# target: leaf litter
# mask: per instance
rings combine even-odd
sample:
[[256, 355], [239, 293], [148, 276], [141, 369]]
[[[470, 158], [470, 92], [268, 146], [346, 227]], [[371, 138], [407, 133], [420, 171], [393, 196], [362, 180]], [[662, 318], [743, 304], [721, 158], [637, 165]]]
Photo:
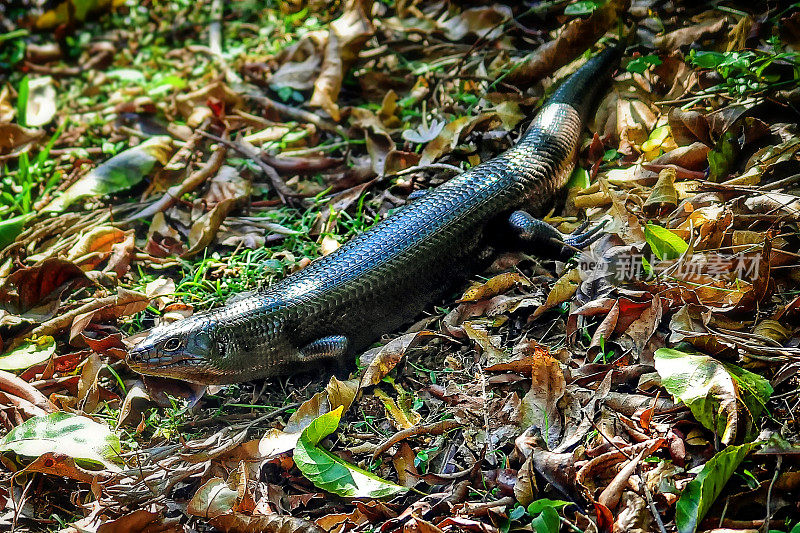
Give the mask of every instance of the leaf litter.
[[[292, 2], [225, 5], [215, 0], [198, 4], [99, 2], [60, 2], [54, 11], [9, 12], [17, 27], [4, 26], [0, 60], [7, 69], [0, 92], [0, 157], [2, 161], [0, 283], [1, 527], [25, 531], [338, 531], [356, 529], [501, 532], [511, 529], [605, 531], [798, 530], [800, 478], [796, 468], [800, 309], [797, 281], [800, 143], [797, 130], [798, 11], [633, 1], [502, 3], [474, 7], [442, 2]], [[547, 219], [566, 233], [587, 219], [605, 223], [606, 236], [565, 265], [510, 253], [403, 332], [394, 332], [359, 358], [358, 370], [347, 376], [324, 371], [219, 389], [137, 377], [124, 364], [124, 353], [147, 328], [192, 314], [302, 268], [404, 204], [412, 192], [432, 187], [508, 148], [537, 107], [600, 37], [616, 38], [631, 34], [621, 67], [590, 125], [570, 191]]]

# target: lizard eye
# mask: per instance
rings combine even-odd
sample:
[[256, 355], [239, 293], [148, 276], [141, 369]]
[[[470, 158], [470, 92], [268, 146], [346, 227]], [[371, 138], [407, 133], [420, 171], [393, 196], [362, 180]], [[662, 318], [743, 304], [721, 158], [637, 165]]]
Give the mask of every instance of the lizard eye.
[[174, 337], [167, 340], [164, 345], [163, 349], [166, 351], [176, 351], [181, 347], [182, 343], [180, 339], [176, 337]]

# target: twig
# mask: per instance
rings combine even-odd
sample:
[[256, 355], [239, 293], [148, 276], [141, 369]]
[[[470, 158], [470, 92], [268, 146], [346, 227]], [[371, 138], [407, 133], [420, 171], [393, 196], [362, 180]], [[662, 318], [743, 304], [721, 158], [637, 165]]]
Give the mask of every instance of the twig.
[[379, 455], [387, 450], [395, 444], [411, 436], [422, 434], [432, 434], [434, 435], [441, 434], [461, 426], [462, 424], [454, 420], [444, 420], [435, 423], [412, 427], [404, 430], [399, 431], [381, 443], [373, 454], [373, 459], [376, 459]]
[[269, 165], [262, 159], [258, 150], [248, 142], [242, 140], [234, 142], [226, 139], [221, 138], [206, 132], [201, 132], [201, 134], [220, 143], [224, 144], [256, 163], [259, 167], [269, 179], [273, 187], [283, 203], [287, 204], [290, 198], [300, 197], [286, 185], [274, 168]]
[[341, 126], [321, 118], [316, 114], [287, 105], [273, 100], [263, 95], [258, 95], [248, 94], [246, 97], [263, 106], [270, 108], [287, 117], [296, 120], [313, 124], [323, 130], [335, 133], [342, 137], [347, 137], [345, 129]]
[[[219, 170], [225, 160], [227, 153], [227, 148], [222, 146], [212, 154], [204, 165], [179, 184], [169, 188], [160, 199], [142, 210], [121, 222], [122, 225], [143, 218], [148, 218], [168, 208], [174, 204], [185, 194], [192, 191], [198, 187]], [[205, 132], [198, 130], [199, 135]]]
[[800, 173], [798, 173], [768, 184], [761, 186], [759, 190], [766, 191], [770, 191], [778, 189], [787, 185], [790, 185], [800, 180]]
[[209, 24], [209, 48], [214, 55], [218, 56], [222, 56], [222, 36], [221, 23], [223, 11], [223, 5], [221, 0], [212, 0], [211, 9], [211, 21]]
[[777, 458], [775, 472], [768, 488], [766, 499], [766, 516], [763, 528], [762, 527], [763, 531], [770, 531], [771, 512], [770, 508], [773, 488], [779, 476], [780, 471], [782, 464], [782, 455], [778, 455]]
[[443, 170], [455, 172], [459, 174], [465, 172], [460, 168], [453, 165], [442, 163], [431, 163], [426, 165], [416, 165], [399, 171], [392, 174], [392, 176], [398, 176], [412, 173], [425, 170]]
[[659, 512], [655, 505], [654, 501], [645, 481], [641, 468], [641, 463], [637, 464], [638, 475], [640, 479], [640, 486], [645, 495], [649, 508], [658, 526], [661, 533], [667, 533], [663, 521]]

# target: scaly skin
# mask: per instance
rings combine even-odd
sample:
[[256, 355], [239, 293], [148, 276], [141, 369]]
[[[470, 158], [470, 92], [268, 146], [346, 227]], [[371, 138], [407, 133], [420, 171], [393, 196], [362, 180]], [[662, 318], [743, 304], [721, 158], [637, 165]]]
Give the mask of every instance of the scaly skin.
[[333, 356], [330, 351], [302, 352], [302, 348], [318, 339], [335, 335], [347, 338], [346, 350], [336, 356], [351, 356], [364, 350], [383, 333], [390, 332], [413, 318], [481, 266], [504, 239], [503, 223], [513, 211], [523, 208], [536, 213], [549, 206], [570, 175], [584, 122], [618, 60], [618, 50], [608, 49], [595, 56], [558, 88], [517, 144], [499, 156], [477, 166], [434, 189], [327, 256], [262, 291], [216, 309], [156, 328], [128, 354], [128, 365], [137, 372], [201, 383], [231, 383], [302, 371], [315, 359]]

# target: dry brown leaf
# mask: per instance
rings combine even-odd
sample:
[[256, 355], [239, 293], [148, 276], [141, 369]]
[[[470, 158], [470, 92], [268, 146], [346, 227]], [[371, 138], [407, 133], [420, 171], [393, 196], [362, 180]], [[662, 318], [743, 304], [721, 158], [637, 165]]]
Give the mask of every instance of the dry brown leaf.
[[522, 87], [528, 86], [533, 82], [553, 72], [559, 68], [567, 64], [588, 48], [617, 23], [621, 14], [625, 12], [630, 4], [629, 0], [611, 0], [601, 7], [595, 10], [589, 18], [575, 18], [564, 27], [556, 39], [549, 41], [530, 54], [523, 64], [509, 71], [505, 81]]
[[313, 522], [300, 518], [284, 515], [275, 514], [261, 515], [248, 515], [238, 512], [233, 512], [213, 518], [210, 524], [225, 531], [237, 531], [259, 533], [329, 533]]
[[337, 123], [341, 117], [337, 102], [345, 72], [350, 68], [356, 59], [359, 52], [368, 39], [372, 36], [374, 29], [368, 15], [368, 6], [372, 3], [362, 0], [349, 0], [341, 17], [331, 22], [327, 45], [320, 74], [314, 84], [314, 91], [309, 102], [311, 106], [322, 107]]
[[706, 39], [710, 39], [719, 34], [726, 28], [727, 22], [726, 17], [716, 12], [707, 12], [708, 19], [701, 22], [692, 22], [687, 26], [670, 32], [665, 35], [657, 37], [654, 41], [656, 47], [663, 50], [670, 51], [695, 43], [699, 43]]
[[709, 134], [709, 125], [707, 120], [704, 115], [697, 111], [691, 110], [683, 110], [677, 107], [675, 107], [669, 110], [668, 118], [673, 138], [679, 146], [684, 146], [698, 141], [710, 147], [712, 143]]
[[306, 33], [299, 41], [288, 48], [280, 56], [281, 66], [271, 74], [268, 81], [272, 85], [276, 87], [289, 87], [299, 91], [309, 90], [314, 86], [314, 82], [318, 75], [322, 61], [323, 51], [328, 40], [326, 32], [322, 30]]
[[0, 123], [0, 155], [6, 155], [11, 153], [29, 143], [40, 139], [44, 134], [44, 130], [25, 128], [13, 123]]
[[534, 311], [532, 318], [534, 319], [540, 316], [548, 310], [570, 299], [576, 293], [581, 281], [580, 273], [578, 269], [571, 269], [562, 275], [556, 282], [548, 294], [546, 302]]
[[511, 19], [513, 15], [511, 9], [507, 6], [497, 4], [493, 5], [466, 9], [446, 19], [447, 13], [443, 14], [437, 22], [437, 26], [441, 29], [449, 40], [458, 41], [470, 34], [489, 40], [497, 39], [502, 33], [501, 24], [505, 21]]
[[58, 258], [50, 258], [40, 262], [31, 267], [18, 269], [6, 278], [0, 286], [0, 307], [10, 313], [23, 316], [36, 321], [46, 320], [52, 317], [60, 305], [61, 299], [65, 292], [90, 285], [90, 281], [79, 267], [70, 261]]
[[559, 441], [563, 428], [562, 418], [557, 406], [559, 401], [566, 391], [566, 381], [559, 362], [549, 354], [539, 353], [532, 356], [532, 384], [527, 394], [523, 397], [521, 406], [523, 427], [535, 427], [540, 430], [550, 449], [555, 448]]
[[507, 291], [517, 285], [528, 286], [531, 284], [525, 277], [518, 273], [511, 272], [497, 275], [491, 278], [483, 284], [477, 285], [465, 291], [461, 298], [458, 302], [466, 302], [487, 299]]

